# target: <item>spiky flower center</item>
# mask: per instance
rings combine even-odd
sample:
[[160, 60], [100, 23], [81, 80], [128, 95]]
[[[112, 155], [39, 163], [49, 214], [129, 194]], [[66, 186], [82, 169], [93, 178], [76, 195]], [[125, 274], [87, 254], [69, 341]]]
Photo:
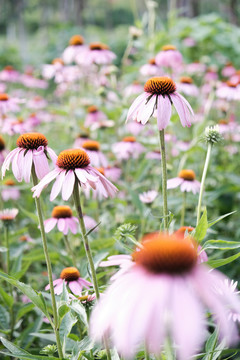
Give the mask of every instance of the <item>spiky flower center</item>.
[[52, 64], [54, 65], [55, 64], [59, 64], [64, 65], [64, 63], [62, 59], [60, 58], [56, 58], [52, 60]]
[[100, 150], [100, 146], [99, 142], [92, 140], [86, 140], [88, 141], [84, 141], [82, 145], [83, 148], [87, 150], [98, 151]]
[[90, 50], [107, 50], [110, 48], [107, 45], [99, 42], [93, 42], [92, 44], [91, 42], [89, 46]]
[[176, 86], [172, 79], [168, 77], [152, 77], [154, 78], [150, 78], [145, 84], [144, 87], [144, 91], [153, 95], [163, 95], [163, 96], [172, 94], [173, 93], [176, 91]]
[[180, 237], [175, 234], [169, 235], [165, 233], [158, 233], [158, 235], [155, 235], [153, 239], [144, 242], [143, 247], [139, 249], [133, 253], [133, 258], [137, 265], [141, 265], [149, 271], [153, 273], [166, 273], [175, 275], [179, 275], [190, 271], [195, 265], [197, 261], [197, 250], [195, 245], [190, 237], [185, 237], [187, 238]]
[[74, 281], [79, 279], [80, 275], [79, 270], [78, 272], [77, 268], [73, 267], [68, 267], [63, 269], [60, 275], [60, 278], [67, 281]]
[[16, 142], [18, 147], [26, 149], [38, 149], [38, 147], [42, 146], [46, 147], [48, 144], [48, 142], [46, 138], [43, 134], [39, 133], [26, 133], [24, 134], [19, 136], [19, 137]]
[[86, 152], [84, 150], [78, 149], [69, 149], [61, 152], [59, 155], [56, 163], [58, 167], [68, 170], [73, 170], [77, 168], [84, 168], [90, 164], [90, 159]]
[[74, 35], [70, 38], [69, 43], [70, 46], [74, 46], [83, 45], [84, 43], [84, 38], [80, 35]]
[[87, 110], [88, 113], [94, 113], [98, 111], [98, 108], [94, 105], [92, 105], [88, 107]]
[[184, 76], [180, 78], [180, 83], [192, 84], [193, 82], [192, 78], [187, 76]]
[[61, 206], [56, 206], [53, 208], [52, 215], [53, 218], [58, 218], [56, 219], [63, 218], [68, 218], [72, 217], [72, 211], [70, 207], [68, 206], [64, 206], [65, 205]]
[[0, 93], [0, 101], [8, 101], [9, 99], [9, 98], [8, 94], [4, 93]]
[[174, 50], [174, 51], [178, 49], [173, 45], [169, 44], [167, 45], [166, 45], [162, 47], [162, 51], [165, 51]]
[[0, 151], [3, 151], [5, 148], [5, 142], [2, 136], [0, 134]]
[[125, 137], [121, 140], [124, 142], [129, 142], [133, 143], [136, 142], [136, 138], [133, 136], [128, 136], [126, 137]]
[[23, 242], [27, 241], [27, 239], [28, 239], [26, 235], [21, 236], [19, 239], [22, 243]]
[[195, 172], [193, 170], [189, 169], [184, 169], [180, 171], [178, 175], [178, 177], [185, 179], [183, 180], [191, 181], [195, 180], [196, 176], [195, 177]]
[[4, 184], [4, 185], [9, 186], [14, 186], [16, 183], [11, 179], [9, 179], [5, 181]]
[[152, 65], [156, 65], [155, 58], [152, 58], [148, 60], [148, 63]]

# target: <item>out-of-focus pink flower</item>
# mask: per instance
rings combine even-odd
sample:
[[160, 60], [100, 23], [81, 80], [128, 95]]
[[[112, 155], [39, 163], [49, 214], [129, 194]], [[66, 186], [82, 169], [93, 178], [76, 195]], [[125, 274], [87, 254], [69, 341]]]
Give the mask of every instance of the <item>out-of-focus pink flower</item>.
[[137, 142], [135, 137], [131, 136], [127, 136], [120, 142], [113, 144], [112, 149], [114, 153], [119, 160], [126, 160], [130, 158], [130, 157], [136, 159], [138, 158], [140, 154], [142, 154], [145, 150], [144, 146]]
[[135, 83], [129, 85], [125, 88], [124, 93], [125, 97], [131, 97], [131, 96], [140, 94], [143, 90], [143, 86], [137, 81], [133, 82]]
[[144, 125], [141, 125], [143, 124], [136, 122], [138, 121], [131, 121], [127, 123], [126, 126], [129, 132], [133, 134], [135, 136], [136, 136], [144, 129]]
[[5, 146], [5, 141], [1, 135], [0, 136], [0, 165], [2, 165], [6, 156], [7, 156], [6, 145]]
[[106, 261], [103, 261], [98, 265], [102, 267], [116, 266], [120, 266], [120, 270], [111, 277], [111, 280], [113, 280], [120, 276], [126, 272], [135, 264], [131, 255], [121, 254], [119, 255], [113, 255], [108, 257]]
[[12, 222], [10, 221], [14, 220], [18, 213], [19, 212], [18, 209], [13, 208], [11, 209], [5, 209], [1, 211], [0, 212], [0, 220], [2, 220], [4, 222]]
[[154, 190], [150, 190], [150, 191], [145, 192], [141, 194], [139, 194], [139, 198], [141, 201], [141, 202], [150, 204], [151, 203], [155, 200], [158, 195], [158, 192]]
[[196, 176], [194, 171], [189, 169], [184, 169], [179, 172], [178, 177], [171, 179], [170, 178], [167, 182], [167, 189], [171, 189], [175, 188], [179, 186], [182, 192], [191, 192], [194, 194], [198, 193], [200, 190], [200, 182], [196, 180], [195, 181]]
[[50, 197], [50, 201], [53, 201], [61, 191], [63, 200], [68, 200], [73, 192], [75, 181], [83, 188], [91, 187], [92, 189], [97, 190], [105, 197], [113, 197], [118, 190], [115, 186], [98, 171], [90, 165], [90, 158], [84, 150], [78, 149], [69, 149], [61, 152], [58, 157], [56, 163], [56, 168], [45, 176], [32, 190], [34, 192], [33, 197], [39, 197], [43, 189], [51, 182], [56, 179], [51, 191]]
[[109, 47], [105, 44], [97, 42], [93, 42], [95, 43], [90, 43], [89, 47], [85, 49], [81, 52], [76, 55], [75, 60], [77, 64], [84, 66], [88, 66], [92, 64], [103, 65], [107, 65], [112, 63], [112, 62], [116, 57], [116, 56], [113, 52], [109, 50]]
[[[52, 62], [52, 64], [44, 64], [43, 67], [42, 71], [42, 75], [45, 79], [49, 80], [53, 78], [55, 78], [62, 77], [62, 71], [64, 67], [64, 63], [62, 59], [60, 58], [55, 58]], [[58, 82], [57, 80], [56, 82]]]
[[36, 175], [38, 179], [42, 179], [49, 171], [48, 159], [46, 153], [48, 153], [50, 157], [55, 164], [57, 157], [55, 153], [51, 148], [47, 146], [48, 142], [45, 136], [39, 133], [27, 133], [20, 136], [17, 140], [17, 147], [8, 154], [3, 164], [2, 169], [2, 177], [4, 177], [7, 170], [9, 170], [10, 165], [12, 162], [12, 170], [14, 175], [18, 182], [20, 182], [24, 179], [28, 184], [30, 181], [32, 167], [34, 164]]
[[48, 82], [42, 79], [35, 78], [33, 75], [33, 69], [30, 67], [26, 69], [25, 73], [21, 75], [19, 81], [25, 86], [29, 88], [33, 88], [46, 89], [48, 86]]
[[0, 93], [4, 93], [5, 92], [7, 87], [6, 84], [2, 83], [0, 83]]
[[137, 97], [129, 109], [127, 117], [127, 120], [131, 119], [136, 120], [144, 125], [145, 125], [151, 116], [157, 117], [158, 130], [164, 130], [169, 123], [171, 116], [171, 108], [172, 102], [179, 116], [182, 126], [191, 126], [191, 118], [194, 114], [192, 109], [190, 105], [185, 98], [176, 91], [176, 86], [172, 79], [168, 77], [154, 77], [149, 79], [146, 83], [144, 87], [144, 93]]
[[[89, 289], [90, 286], [92, 286], [92, 283], [80, 277], [80, 274], [76, 267], [68, 267], [64, 269], [63, 269], [60, 275], [60, 278], [53, 281], [54, 288], [54, 292], [56, 295], [60, 295], [62, 293], [63, 289], [63, 285], [64, 281], [65, 281], [68, 287], [69, 287], [73, 294], [81, 296], [83, 288]], [[45, 290], [49, 290], [50, 289], [50, 285], [48, 284], [45, 288]]]
[[33, 239], [28, 235], [24, 235], [20, 236], [19, 240], [22, 242], [33, 243], [34, 243]]
[[47, 105], [47, 101], [43, 98], [39, 96], [35, 96], [35, 97], [31, 99], [27, 102], [27, 106], [32, 109], [41, 109], [46, 107]]
[[83, 143], [88, 140], [90, 140], [88, 134], [86, 133], [81, 133], [83, 134], [79, 134], [79, 135], [76, 139], [74, 143], [74, 148], [81, 148]]
[[186, 67], [186, 72], [191, 75], [201, 75], [205, 73], [206, 69], [206, 65], [202, 63], [198, 62], [194, 62], [194, 63], [187, 64]]
[[236, 73], [236, 70], [232, 64], [233, 63], [227, 63], [222, 70], [222, 76], [226, 77], [227, 78], [231, 77], [232, 76]]
[[[97, 222], [91, 217], [85, 214], [84, 216], [83, 214], [83, 218], [86, 229], [89, 230], [93, 229], [97, 224]], [[97, 228], [95, 229], [93, 230], [96, 231], [99, 229]]]
[[92, 140], [87, 140], [81, 144], [83, 149], [88, 155], [90, 157], [90, 161], [93, 166], [98, 167], [106, 167], [108, 166], [108, 162], [106, 157], [105, 156], [100, 150], [100, 143], [96, 141]]
[[4, 114], [8, 112], [16, 112], [20, 110], [19, 106], [17, 105], [21, 102], [20, 99], [16, 98], [13, 98], [8, 95], [9, 94], [4, 93], [0, 93], [0, 114]]
[[[150, 353], [160, 355], [167, 337], [171, 336], [172, 344], [176, 349], [178, 360], [189, 360], [201, 347], [205, 339], [207, 324], [205, 320], [206, 309], [212, 311], [215, 322], [219, 325], [220, 338], [224, 338], [227, 344], [237, 342], [238, 338], [236, 324], [229, 320], [229, 310], [239, 313], [240, 309], [240, 299], [230, 291], [223, 281], [226, 277], [216, 270], [210, 271], [206, 265], [197, 263], [197, 247], [190, 237], [180, 238], [176, 234], [170, 235], [163, 233], [157, 233], [154, 237], [142, 243], [143, 246], [133, 253], [134, 265], [114, 280], [93, 310], [90, 322], [90, 332], [93, 339], [97, 341], [102, 341], [103, 336], [111, 336], [111, 341], [121, 356], [132, 359], [139, 349], [141, 345], [145, 345]], [[216, 286], [223, 292], [216, 294], [215, 290]]]
[[161, 155], [160, 150], [153, 150], [155, 151], [151, 151], [146, 154], [146, 158], [148, 159], [157, 160], [161, 160]]
[[163, 75], [163, 71], [161, 69], [156, 63], [155, 58], [151, 58], [148, 62], [148, 64], [144, 64], [140, 69], [140, 73], [144, 76], [149, 77], [159, 76]]
[[[225, 279], [223, 280], [224, 284], [232, 294], [236, 295], [240, 293], [239, 291], [237, 291], [238, 282], [233, 280], [227, 279]], [[231, 320], [236, 323], [237, 322], [239, 322], [240, 324], [240, 312], [236, 312], [231, 310], [229, 312], [228, 319]], [[223, 293], [223, 289], [216, 286], [215, 291], [221, 295], [221, 296], [225, 295]]]
[[19, 81], [20, 73], [11, 66], [9, 65], [10, 66], [6, 66], [0, 73], [0, 81], [9, 82], [17, 82]]
[[184, 46], [189, 47], [194, 47], [196, 45], [196, 41], [191, 37], [185, 37], [187, 38], [183, 39], [183, 42]]
[[222, 83], [218, 88], [216, 91], [216, 96], [222, 99], [227, 99], [225, 100], [231, 101], [235, 100], [236, 101], [240, 100], [240, 87], [238, 84], [227, 81], [226, 83]]
[[158, 66], [167, 67], [168, 67], [174, 70], [175, 71], [180, 68], [181, 68], [182, 64], [182, 56], [175, 46], [171, 45], [166, 45], [164, 46], [163, 46], [161, 51], [156, 55], [155, 60], [155, 61]]
[[196, 97], [199, 95], [199, 90], [196, 85], [195, 86], [191, 77], [183, 76], [185, 77], [181, 77], [179, 82], [177, 83], [177, 87], [179, 91], [187, 95], [187, 96], [191, 96]]
[[107, 120], [107, 118], [105, 114], [101, 111], [94, 105], [87, 107], [87, 111], [88, 113], [85, 120], [85, 124], [83, 124], [87, 127], [89, 127], [95, 123], [99, 123], [98, 122]]
[[31, 127], [29, 127], [27, 123], [21, 117], [17, 118], [5, 117], [4, 120], [2, 128], [2, 133], [5, 133], [11, 136], [15, 135], [16, 134], [21, 134], [31, 131]]
[[84, 44], [84, 38], [80, 35], [74, 35], [70, 38], [69, 43], [69, 45], [64, 51], [62, 55], [63, 60], [65, 64], [70, 64], [76, 60], [76, 56], [85, 50], [86, 50], [86, 46]]
[[62, 206], [55, 206], [52, 212], [52, 217], [44, 221], [45, 232], [47, 233], [49, 232], [57, 225], [59, 231], [66, 235], [68, 234], [69, 230], [74, 234], [77, 234], [78, 220], [77, 218], [73, 216], [71, 208], [68, 206], [63, 206], [65, 205]]
[[116, 182], [120, 179], [122, 172], [123, 171], [119, 168], [115, 166], [107, 166], [104, 170], [104, 175], [111, 180], [111, 181]]
[[20, 193], [19, 189], [15, 187], [16, 183], [13, 180], [9, 179], [3, 183], [4, 186], [2, 190], [2, 197], [3, 201], [8, 201], [9, 199], [16, 200], [20, 198]]

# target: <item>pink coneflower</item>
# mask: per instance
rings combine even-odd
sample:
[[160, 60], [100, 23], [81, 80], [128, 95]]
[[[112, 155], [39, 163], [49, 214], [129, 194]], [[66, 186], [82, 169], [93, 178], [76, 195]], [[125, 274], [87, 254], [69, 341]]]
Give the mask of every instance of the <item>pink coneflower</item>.
[[[97, 223], [93, 218], [85, 214], [83, 216], [84, 223], [87, 230], [90, 230], [94, 228], [95, 226], [96, 228]], [[99, 229], [97, 228], [93, 231], [97, 231]]]
[[28, 235], [23, 235], [21, 236], [20, 236], [19, 240], [24, 243], [25, 242], [30, 243], [34, 243], [33, 239]]
[[2, 165], [6, 156], [7, 156], [6, 146], [5, 141], [1, 135], [0, 136], [0, 165]]
[[73, 216], [71, 208], [68, 206], [55, 206], [52, 212], [52, 217], [44, 221], [45, 232], [47, 233], [49, 232], [57, 225], [59, 231], [66, 235], [68, 234], [69, 230], [74, 234], [77, 234], [78, 220], [77, 218]]
[[114, 196], [118, 189], [98, 171], [90, 165], [90, 158], [84, 150], [78, 149], [69, 149], [61, 152], [58, 157], [56, 163], [56, 168], [45, 176], [39, 183], [39, 184], [32, 188], [34, 192], [33, 197], [39, 197], [43, 189], [52, 181], [56, 179], [51, 191], [50, 197], [50, 201], [53, 201], [62, 190], [62, 196], [63, 200], [68, 200], [73, 192], [75, 181], [83, 188], [90, 187], [101, 192], [104, 197]]
[[161, 160], [161, 153], [159, 149], [156, 149], [156, 150], [148, 152], [146, 155], [147, 160], [148, 159], [157, 160]]
[[123, 171], [119, 168], [115, 166], [106, 166], [108, 167], [103, 170], [104, 171], [104, 175], [111, 180], [111, 181], [116, 182], [120, 179], [122, 172]]
[[70, 38], [69, 43], [69, 45], [64, 51], [62, 55], [63, 60], [65, 64], [69, 64], [75, 61], [77, 55], [81, 53], [82, 51], [86, 49], [86, 47], [84, 44], [84, 38], [80, 35], [74, 35]]
[[8, 64], [0, 73], [0, 79], [1, 81], [10, 82], [17, 82], [19, 79], [20, 73], [13, 68], [13, 66], [9, 65]]
[[109, 50], [109, 47], [105, 44], [98, 42], [92, 42], [94, 43], [90, 43], [89, 47], [82, 52], [76, 55], [75, 59], [76, 61], [79, 65], [88, 66], [92, 64], [103, 65], [107, 65], [112, 63], [112, 62], [116, 57], [116, 56], [113, 52]]
[[31, 173], [33, 163], [35, 170], [38, 179], [42, 179], [49, 171], [48, 158], [47, 153], [55, 164], [57, 157], [55, 153], [51, 148], [47, 146], [48, 142], [45, 136], [40, 133], [27, 133], [20, 136], [17, 140], [17, 147], [8, 154], [3, 164], [2, 169], [2, 177], [4, 177], [7, 169], [8, 171], [11, 163], [12, 163], [12, 170], [14, 175], [18, 182], [20, 182], [24, 179], [26, 183], [30, 182]]
[[194, 47], [196, 45], [196, 41], [191, 37], [185, 37], [187, 38], [183, 39], [183, 42], [184, 46], [189, 47]]
[[[174, 234], [170, 236], [166, 233], [159, 233], [153, 239], [145, 242], [132, 254], [135, 264], [113, 282], [93, 310], [90, 322], [90, 332], [95, 341], [101, 341], [103, 336], [110, 336], [113, 344], [122, 356], [129, 359], [134, 357], [141, 345], [145, 345], [149, 352], [158, 355], [162, 352], [166, 339], [170, 336], [173, 346], [176, 347], [177, 356], [178, 360], [188, 360], [200, 349], [205, 339], [207, 324], [205, 320], [205, 314], [206, 308], [212, 311], [214, 319], [219, 326], [220, 337], [226, 339], [227, 343], [237, 341], [237, 329], [235, 324], [227, 318], [229, 309], [240, 312], [240, 302], [237, 296], [230, 291], [223, 283], [225, 276], [215, 270], [209, 272], [209, 268], [203, 264], [198, 264], [196, 247], [191, 238], [180, 239]], [[215, 289], [216, 285], [223, 290], [221, 294], [216, 294]]]
[[141, 194], [139, 194], [139, 198], [141, 202], [150, 204], [151, 203], [155, 200], [158, 195], [158, 192], [154, 190], [150, 190], [150, 191], [145, 192]]
[[143, 127], [145, 126], [140, 123], [136, 121], [130, 121], [130, 122], [126, 124], [126, 127], [128, 131], [132, 134], [134, 135], [132, 136], [136, 136], [145, 128]]
[[146, 82], [144, 88], [144, 93], [137, 97], [131, 106], [128, 112], [127, 120], [131, 119], [136, 120], [144, 125], [145, 125], [151, 116], [157, 116], [158, 130], [163, 130], [168, 124], [170, 120], [171, 114], [171, 105], [173, 104], [175, 108], [179, 115], [182, 126], [191, 126], [191, 115], [193, 115], [193, 111], [190, 105], [185, 98], [176, 91], [176, 86], [172, 79], [168, 77], [153, 77]]
[[16, 112], [20, 110], [18, 104], [20, 101], [19, 99], [15, 98], [13, 98], [9, 97], [9, 95], [5, 93], [0, 93], [0, 114], [4, 114], [7, 112]]
[[[42, 74], [43, 77], [48, 80], [55, 78], [55, 80], [59, 77], [62, 79], [62, 71], [64, 67], [64, 63], [62, 59], [60, 58], [55, 58], [52, 62], [52, 64], [47, 64], [43, 65]], [[60, 81], [55, 81], [57, 82], [59, 82]]]
[[231, 77], [232, 76], [236, 73], [236, 69], [234, 67], [231, 62], [228, 62], [224, 67], [222, 70], [222, 76], [226, 77], [227, 78]]
[[12, 208], [14, 209], [5, 209], [1, 211], [0, 212], [0, 220], [2, 220], [4, 222], [10, 222], [14, 220], [18, 213], [19, 212], [18, 209]]
[[163, 74], [162, 70], [159, 67], [156, 63], [155, 58], [151, 58], [148, 62], [148, 64], [144, 64], [140, 69], [140, 73], [144, 76], [148, 77], [159, 76]]
[[[92, 283], [80, 277], [80, 274], [76, 267], [68, 267], [63, 269], [60, 275], [60, 278], [53, 281], [54, 289], [54, 293], [59, 296], [62, 292], [63, 290], [63, 286], [64, 280], [72, 292], [73, 294], [81, 296], [83, 288], [89, 289], [90, 286], [92, 286]], [[50, 289], [50, 285], [48, 284], [45, 288], [45, 290], [49, 290]]]
[[107, 167], [108, 163], [107, 159], [104, 154], [100, 151], [100, 143], [96, 141], [92, 140], [86, 140], [82, 145], [83, 150], [87, 153], [90, 158], [90, 161], [93, 166], [98, 167]]
[[27, 132], [30, 131], [30, 127], [28, 125], [23, 119], [22, 117], [15, 118], [7, 117], [4, 120], [4, 122], [2, 128], [2, 133], [5, 133], [11, 136], [15, 135], [16, 134], [22, 134]]
[[38, 110], [46, 107], [47, 105], [47, 101], [43, 98], [40, 96], [35, 96], [35, 97], [31, 99], [27, 102], [27, 106], [32, 109], [36, 109]]
[[119, 266], [120, 266], [120, 270], [111, 277], [110, 279], [113, 280], [120, 276], [126, 272], [133, 266], [134, 266], [134, 261], [132, 255], [120, 254], [118, 255], [113, 255], [108, 257], [107, 260], [103, 261], [99, 264], [100, 267]]
[[20, 198], [20, 192], [16, 186], [15, 186], [16, 184], [13, 180], [9, 179], [3, 183], [4, 186], [1, 193], [3, 201], [8, 201], [9, 199], [16, 200]]
[[159, 66], [168, 67], [176, 71], [176, 69], [179, 69], [182, 65], [182, 56], [175, 46], [171, 45], [166, 45], [164, 46], [163, 46], [161, 51], [156, 55], [155, 60], [156, 64]]
[[48, 86], [48, 82], [42, 79], [35, 78], [33, 75], [33, 72], [31, 68], [30, 70], [28, 70], [23, 74], [21, 75], [20, 80], [23, 85], [29, 88], [33, 88], [46, 89]]
[[170, 179], [167, 182], [167, 189], [171, 189], [175, 188], [179, 186], [182, 192], [191, 192], [194, 194], [198, 193], [200, 190], [200, 182], [196, 180], [195, 181], [196, 176], [194, 171], [190, 169], [184, 169], [179, 172], [178, 177]]
[[131, 136], [128, 136], [123, 138], [120, 142], [114, 144], [112, 148], [112, 149], [116, 156], [119, 160], [126, 160], [130, 158], [130, 157], [136, 159], [138, 158], [140, 154], [142, 154], [145, 150], [144, 146], [137, 142], [135, 137]]
[[131, 96], [140, 94], [143, 90], [143, 86], [137, 81], [133, 82], [135, 83], [129, 85], [125, 88], [124, 93], [125, 97], [131, 97]]
[[206, 69], [206, 65], [199, 62], [195, 62], [193, 63], [187, 64], [186, 67], [186, 71], [188, 74], [195, 75], [193, 74], [198, 75], [203, 75], [205, 73]]
[[191, 96], [196, 97], [199, 95], [199, 90], [196, 85], [194, 85], [192, 78], [187, 76], [182, 76], [184, 77], [181, 77], [178, 84], [177, 85], [178, 90], [183, 93], [187, 95], [187, 96]]
[[88, 140], [90, 140], [89, 137], [89, 135], [87, 133], [83, 132], [82, 134], [81, 132], [75, 140], [74, 143], [74, 148], [81, 148], [83, 143]]
[[216, 91], [216, 96], [220, 98], [225, 99], [229, 101], [238, 100], [240, 100], [240, 87], [238, 83], [234, 83], [230, 81], [225, 82], [227, 83], [222, 83], [218, 88]]
[[107, 118], [105, 114], [101, 111], [94, 105], [87, 107], [87, 113], [88, 113], [86, 117], [84, 125], [87, 127], [88, 127], [94, 124], [94, 123], [98, 123], [98, 122], [107, 120]]

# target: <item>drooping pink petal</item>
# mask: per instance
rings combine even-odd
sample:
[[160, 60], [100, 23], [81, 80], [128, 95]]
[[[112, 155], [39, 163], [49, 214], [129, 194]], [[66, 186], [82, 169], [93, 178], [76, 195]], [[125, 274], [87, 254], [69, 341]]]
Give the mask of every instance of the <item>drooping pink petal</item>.
[[167, 189], [172, 189], [177, 187], [181, 184], [182, 184], [184, 180], [181, 178], [178, 177], [174, 178], [167, 180]]
[[79, 178], [80, 183], [84, 183], [83, 184], [87, 183], [86, 172], [87, 174], [86, 170], [82, 169], [75, 169], [75, 175], [76, 173], [78, 180]]
[[57, 197], [60, 192], [61, 191], [64, 179], [65, 179], [66, 171], [62, 170], [57, 177], [56, 180], [53, 185], [50, 195], [50, 201], [52, 201]]
[[50, 218], [46, 220], [45, 219], [44, 224], [45, 232], [48, 233], [54, 228], [57, 223], [57, 219], [55, 218]]
[[74, 219], [72, 218], [67, 218], [66, 220], [69, 227], [72, 233], [75, 234], [77, 233], [77, 229], [78, 225]]
[[47, 158], [44, 152], [44, 148], [43, 146], [39, 146], [37, 150], [33, 150], [33, 160], [36, 174], [39, 179], [43, 179], [44, 176], [49, 173], [49, 167]]
[[158, 129], [161, 130], [165, 129], [169, 123], [171, 116], [171, 104], [167, 96], [165, 99], [162, 95], [158, 96], [157, 107], [157, 119]]
[[61, 171], [61, 169], [57, 168], [54, 169], [54, 170], [49, 173], [35, 186], [31, 189], [34, 193], [33, 192], [33, 197], [39, 197], [44, 187], [46, 186], [52, 181], [56, 178]]
[[24, 157], [23, 158], [23, 177], [26, 183], [29, 183], [30, 181], [31, 172], [32, 166], [33, 152], [30, 148], [26, 153]]
[[[133, 116], [136, 112], [139, 106], [143, 103], [145, 103], [146, 98], [151, 94], [142, 93], [144, 94], [139, 95], [134, 101], [130, 107], [128, 111], [127, 118], [126, 122], [127, 121], [131, 118], [133, 117]], [[135, 119], [136, 118], [132, 119], [135, 120]]]
[[191, 125], [191, 114], [189, 109], [178, 93], [173, 93], [175, 94], [171, 94], [170, 96], [178, 114], [180, 118], [181, 123], [183, 127], [187, 126], [190, 127]]
[[46, 148], [47, 152], [49, 155], [54, 164], [56, 164], [57, 159], [57, 155], [56, 154], [53, 150], [52, 148], [51, 150], [51, 148], [47, 146]]
[[201, 348], [205, 338], [205, 328], [206, 328], [204, 316], [205, 316], [205, 311], [196, 294], [191, 286], [191, 282], [187, 283], [187, 278], [184, 278], [176, 276], [173, 282], [171, 298], [172, 327], [172, 335], [175, 343], [176, 343], [179, 360], [187, 360]]
[[22, 150], [20, 148], [16, 148], [10, 152], [6, 157], [2, 166], [2, 179], [5, 175], [7, 169], [8, 171], [12, 160], [16, 154], [20, 151]]
[[145, 125], [154, 112], [156, 103], [156, 95], [153, 95], [149, 101], [148, 100], [147, 104], [142, 105], [137, 115], [137, 121], [143, 123], [141, 124]]
[[65, 227], [65, 220], [67, 219], [63, 218], [59, 218], [61, 219], [58, 219], [57, 223], [58, 229], [60, 232], [64, 232], [63, 231]]
[[19, 149], [21, 150], [17, 152], [13, 158], [12, 163], [12, 170], [14, 175], [18, 182], [21, 182], [23, 178], [23, 163], [24, 149]]
[[[60, 278], [53, 281], [53, 286], [55, 286], [62, 283], [64, 281]], [[45, 288], [45, 290], [49, 290], [50, 289], [50, 285], [48, 284]]]
[[77, 282], [79, 281], [69, 281], [68, 285], [71, 291], [76, 295], [81, 295], [82, 291], [82, 286]]
[[62, 196], [63, 200], [67, 201], [70, 197], [72, 195], [73, 189], [75, 182], [75, 176], [74, 171], [70, 170], [69, 170], [66, 175], [62, 186]]
[[77, 281], [81, 286], [86, 288], [88, 289], [92, 286], [94, 285], [90, 282], [82, 278], [79, 278]]

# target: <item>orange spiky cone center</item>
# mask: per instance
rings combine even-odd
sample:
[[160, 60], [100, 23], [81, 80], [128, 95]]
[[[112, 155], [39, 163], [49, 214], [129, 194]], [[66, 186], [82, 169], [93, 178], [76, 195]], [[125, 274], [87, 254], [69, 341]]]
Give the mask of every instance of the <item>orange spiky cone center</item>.
[[60, 219], [58, 218], [68, 218], [72, 217], [72, 211], [70, 207], [68, 206], [66, 206], [62, 205], [64, 206], [55, 206], [52, 212], [52, 217]]
[[176, 91], [176, 86], [172, 79], [168, 77], [162, 76], [164, 77], [155, 77], [151, 78], [145, 83], [144, 87], [144, 91], [153, 95], [163, 95], [163, 96], [172, 94], [173, 93]]
[[77, 268], [73, 267], [68, 267], [63, 269], [60, 275], [60, 278], [67, 281], [74, 281], [79, 279], [80, 275], [79, 270], [78, 272]]
[[18, 147], [26, 149], [38, 149], [39, 146], [44, 146], [45, 148], [48, 144], [48, 142], [46, 138], [43, 134], [39, 133], [27, 133], [20, 135], [16, 142]]

